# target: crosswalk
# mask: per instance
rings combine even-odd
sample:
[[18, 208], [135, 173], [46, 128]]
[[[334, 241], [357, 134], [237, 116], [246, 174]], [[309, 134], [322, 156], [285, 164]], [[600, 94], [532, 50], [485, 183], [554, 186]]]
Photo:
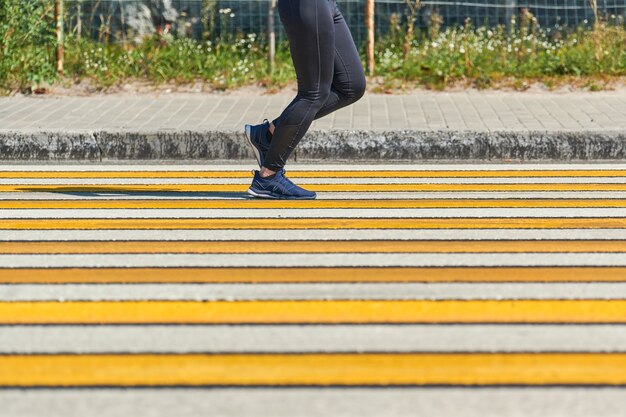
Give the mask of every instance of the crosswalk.
[[100, 415], [127, 415], [150, 408], [150, 415], [370, 415], [521, 415], [622, 416], [626, 397], [626, 164], [520, 165], [437, 165], [293, 165], [287, 174], [299, 184], [319, 193], [315, 201], [260, 201], [244, 195], [251, 178], [247, 165], [5, 165], [0, 168], [0, 399], [6, 416], [53, 415], [80, 416], [97, 405]]

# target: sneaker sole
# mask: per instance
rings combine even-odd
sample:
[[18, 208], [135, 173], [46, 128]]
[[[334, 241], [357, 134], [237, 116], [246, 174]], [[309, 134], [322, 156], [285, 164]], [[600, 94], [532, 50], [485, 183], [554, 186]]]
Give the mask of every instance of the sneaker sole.
[[311, 200], [316, 199], [316, 196], [312, 197], [279, 197], [275, 195], [269, 194], [258, 193], [253, 190], [250, 187], [247, 192], [250, 195], [254, 197], [260, 198], [281, 200]]
[[249, 188], [247, 192], [250, 195], [254, 197], [260, 198], [271, 199], [278, 199], [277, 197], [267, 194], [257, 193], [251, 188]]
[[252, 148], [255, 154], [255, 156], [259, 165], [259, 168], [262, 168], [261, 160], [261, 156], [259, 151], [255, 145], [253, 143], [251, 139], [251, 125], [245, 125], [245, 136], [248, 143]]

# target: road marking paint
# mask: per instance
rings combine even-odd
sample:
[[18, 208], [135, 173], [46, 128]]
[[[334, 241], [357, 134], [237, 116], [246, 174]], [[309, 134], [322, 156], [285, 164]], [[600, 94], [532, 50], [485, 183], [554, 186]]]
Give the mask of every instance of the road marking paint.
[[500, 267], [496, 268], [482, 267], [362, 268], [263, 268], [246, 267], [242, 268], [62, 268], [56, 269], [38, 268], [0, 269], [0, 284], [85, 283], [285, 283], [330, 282], [517, 282], [626, 282], [626, 267]]
[[256, 253], [415, 253], [419, 252], [438, 253], [489, 253], [532, 252], [551, 253], [626, 252], [626, 240], [618, 241], [603, 240], [571, 241], [497, 241], [402, 241], [373, 240], [363, 241], [258, 241], [253, 244], [245, 241], [135, 241], [109, 242], [103, 241], [81, 242], [0, 242], [0, 254], [98, 254], [111, 253], [115, 254], [132, 253]]
[[254, 301], [273, 301], [286, 300], [293, 301], [316, 300], [540, 300], [560, 299], [575, 300], [597, 300], [626, 299], [626, 282], [618, 283], [476, 283], [302, 283], [277, 284], [269, 283], [257, 283], [253, 285], [246, 283], [212, 284], [201, 283], [167, 284], [80, 284], [40, 284], [0, 285], [0, 301], [9, 302], [52, 301]]
[[230, 218], [264, 219], [299, 219], [306, 218], [311, 219], [358, 218], [362, 219], [373, 218], [402, 219], [408, 221], [418, 218], [586, 218], [626, 218], [626, 208], [459, 208], [451, 208], [444, 210], [432, 208], [413, 209], [409, 208], [391, 209], [344, 209], [305, 209], [301, 208], [291, 209], [275, 209], [251, 209], [247, 211], [237, 210], [211, 209], [61, 209], [38, 210], [40, 209], [0, 210], [0, 220], [9, 219], [58, 219], [71, 218], [75, 220], [84, 219], [222, 219]]
[[53, 302], [0, 302], [0, 324], [182, 324], [279, 324], [314, 323], [321, 324], [344, 323], [364, 324], [369, 323], [601, 323], [626, 323], [626, 300], [537, 300], [477, 301], [473, 300], [449, 301], [402, 300], [398, 301], [244, 301], [230, 302], [226, 301], [204, 302], [181, 301]]
[[591, 386], [555, 386], [547, 388], [540, 386], [500, 386], [471, 389], [464, 387], [401, 387], [377, 389], [370, 387], [342, 387], [336, 390], [325, 387], [298, 387], [294, 389], [278, 389], [274, 387], [187, 387], [183, 389], [176, 387], [144, 387], [140, 389], [98, 388], [68, 388], [0, 389], [0, 397], [5, 417], [41, 416], [44, 409], [46, 417], [84, 417], [85, 411], [97, 409], [100, 416], [134, 415], [140, 406], [140, 412], [152, 416], [196, 417], [200, 415], [213, 416], [289, 416], [316, 417], [320, 415], [336, 415], [339, 408], [342, 416], [374, 417], [414, 415], [419, 409], [419, 415], [443, 417], [458, 417], [461, 409], [463, 417], [500, 417], [504, 415], [524, 415], [562, 417], [623, 417], [626, 401], [623, 387]]
[[626, 385], [626, 354], [558, 353], [526, 354], [520, 353], [498, 354], [428, 354], [415, 354], [263, 354], [203, 355], [199, 354], [177, 355], [8, 355], [0, 356], [0, 386], [28, 387], [33, 386], [180, 386], [225, 385], [233, 386], [260, 385], [296, 386], [309, 385], [373, 385], [377, 386], [402, 385]]
[[494, 200], [509, 199], [516, 200], [547, 199], [551, 200], [566, 199], [586, 200], [595, 199], [611, 201], [615, 200], [626, 199], [626, 191], [563, 191], [559, 192], [547, 191], [530, 192], [526, 191], [514, 192], [480, 192], [476, 191], [462, 192], [438, 192], [434, 191], [418, 192], [340, 192], [318, 193], [317, 199], [305, 201], [265, 200], [254, 199], [245, 193], [170, 193], [150, 192], [128, 193], [97, 193], [89, 192], [81, 193], [29, 192], [8, 192], [0, 194], [3, 201], [29, 201], [40, 200], [63, 201], [147, 201], [154, 200], [171, 202], [179, 200], [237, 202], [251, 202], [275, 204], [283, 202], [298, 204], [302, 203], [315, 204], [319, 201], [326, 200], [339, 200], [343, 201], [370, 200], [386, 201], [391, 200], [453, 200], [457, 201], [466, 200]]
[[262, 201], [255, 199], [225, 200], [182, 199], [176, 200], [101, 200], [97, 199], [73, 200], [0, 200], [0, 209], [266, 209], [270, 208], [291, 209], [329, 209], [400, 208], [626, 208], [626, 199], [557, 199], [545, 198], [541, 199], [439, 199], [363, 200], [276, 200]]
[[326, 229], [274, 230], [270, 229], [246, 230], [212, 230], [209, 234], [204, 230], [189, 229], [175, 230], [112, 230], [100, 229], [98, 230], [6, 230], [0, 233], [0, 241], [7, 242], [34, 241], [243, 241], [247, 242], [269, 240], [273, 241], [334, 240], [338, 241], [347, 240], [427, 240], [433, 241], [444, 240], [496, 240], [500, 241], [521, 240], [626, 240], [626, 229], [516, 229], [514, 233], [507, 229], [378, 229], [374, 232], [370, 229]]
[[626, 228], [626, 218], [459, 218], [399, 219], [359, 219], [355, 218], [319, 219], [296, 218], [292, 219], [242, 219], [53, 219], [33, 219], [5, 220], [0, 223], [0, 230], [30, 230], [81, 229], [85, 230], [110, 229], [201, 229], [205, 230], [220, 229], [377, 229], [537, 229], [563, 229], [572, 228], [579, 229], [596, 228], [621, 229]]
[[[246, 185], [188, 184], [205, 178], [214, 183], [249, 177], [249, 173], [199, 167], [191, 174], [178, 167], [173, 173], [155, 167], [153, 172], [76, 172], [0, 173], [6, 179], [38, 178], [47, 183], [40, 186], [0, 186], [11, 201], [0, 202], [1, 216], [47, 218], [0, 221], [0, 301], [0, 331], [38, 329], [50, 334], [64, 324], [75, 350], [10, 344], [1, 341], [0, 386], [342, 385], [626, 385], [626, 355], [619, 355], [622, 328], [626, 323], [626, 299], [621, 288], [626, 284], [625, 240], [614, 240], [626, 231], [626, 217], [607, 218], [606, 213], [622, 216], [620, 211], [596, 210], [591, 218], [580, 218], [587, 208], [625, 209], [626, 170], [532, 170], [512, 172], [503, 169], [443, 170], [441, 165], [423, 171], [354, 172], [292, 171], [291, 177], [319, 183], [307, 188], [330, 191], [321, 200], [302, 202], [242, 200]], [[166, 330], [192, 329], [188, 335], [220, 326], [249, 336], [256, 326], [283, 331], [286, 325], [298, 330], [299, 340], [315, 337], [307, 330], [324, 326], [331, 332], [344, 327], [344, 337], [356, 328], [364, 331], [362, 341], [371, 342], [372, 322], [383, 332], [393, 327], [399, 339], [415, 323], [425, 323], [409, 344], [390, 340], [379, 334], [378, 345], [344, 345], [344, 354], [319, 354], [334, 351], [321, 341], [317, 353], [304, 354], [291, 344], [293, 355], [281, 355], [281, 338], [273, 348], [231, 339], [238, 349], [207, 344], [184, 345], [172, 355], [158, 344], [143, 352], [132, 338], [126, 348], [144, 354], [127, 356], [123, 346], [109, 342], [121, 355], [114, 355], [101, 344], [83, 350], [71, 336], [86, 329], [125, 331], [133, 323], [132, 329], [166, 329], [160, 337], [173, 337]], [[472, 348], [490, 352], [508, 347], [520, 354], [429, 354], [446, 348], [439, 344], [421, 344], [428, 330], [446, 331], [484, 325], [490, 323], [495, 338], [514, 333], [529, 343], [457, 344], [460, 332], [439, 340], [451, 349]], [[53, 186], [49, 178], [109, 181], [116, 176], [138, 182], [157, 177], [155, 185]], [[570, 331], [577, 328], [604, 327], [606, 339], [569, 345], [558, 330]], [[327, 209], [322, 218], [284, 219], [277, 216], [300, 215], [299, 209]], [[82, 235], [86, 239], [134, 237], [128, 242], [71, 242]], [[281, 253], [290, 253], [289, 263], [306, 268], [274, 268]], [[536, 330], [551, 323], [556, 330], [537, 344]], [[254, 209], [266, 219], [222, 218], [248, 214], [239, 209]], [[163, 210], [157, 219], [120, 219], [115, 216], [151, 216], [150, 209]], [[558, 352], [565, 344], [570, 351], [594, 347], [603, 354]], [[270, 242], [279, 232], [282, 239], [321, 239], [326, 241]], [[213, 216], [220, 210], [228, 212], [215, 219], [162, 217]], [[47, 351], [52, 356], [25, 356], [24, 352]], [[57, 355], [66, 352], [105, 353], [97, 355]], [[531, 241], [566, 234], [565, 240]], [[193, 352], [222, 352], [226, 355], [188, 355]], [[489, 240], [469, 242], [458, 236], [476, 237]], [[180, 186], [160, 184], [189, 178]], [[408, 354], [391, 354], [399, 345]], [[371, 350], [387, 354], [351, 354]], [[19, 237], [47, 241], [19, 242]], [[322, 267], [341, 264], [358, 268]], [[453, 209], [432, 214], [429, 209]], [[414, 215], [436, 218], [405, 219]], [[292, 283], [277, 290], [276, 283]], [[423, 194], [400, 194], [405, 191], [419, 191]], [[196, 242], [184, 240], [203, 234]], [[246, 350], [265, 355], [240, 354]], [[364, 327], [339, 324], [356, 322]], [[338, 194], [352, 190], [361, 194]], [[425, 241], [436, 234], [436, 242]], [[406, 264], [422, 267], [394, 267]]]
[[547, 266], [551, 267], [568, 266], [588, 267], [597, 266], [626, 266], [626, 256], [622, 253], [354, 253], [347, 255], [343, 253], [293, 253], [288, 256], [279, 253], [265, 254], [149, 254], [46, 254], [0, 255], [0, 265], [6, 268], [80, 268], [85, 266], [114, 268], [137, 267], [272, 267], [279, 265], [283, 267], [462, 267], [502, 267]]
[[435, 325], [428, 324], [336, 325], [199, 325], [187, 326], [154, 325], [148, 326], [134, 325], [32, 326], [0, 326], [0, 354], [67, 353], [184, 353], [309, 353], [436, 352], [526, 352], [585, 352], [626, 353], [626, 325], [607, 324], [581, 325], [517, 324], [504, 326], [500, 324], [457, 324]]
[[[421, 192], [436, 191], [454, 192], [459, 191], [485, 191], [489, 192], [502, 191], [626, 191], [626, 184], [620, 183], [589, 183], [577, 184], [573, 183], [539, 184], [533, 183], [529, 184], [511, 183], [509, 184], [308, 184], [306, 188], [311, 191], [322, 192], [406, 192], [417, 191]], [[169, 185], [154, 184], [150, 185], [129, 185], [121, 184], [91, 185], [0, 185], [0, 192], [39, 192], [62, 193], [102, 193], [115, 194], [152, 192], [157, 193], [183, 193], [187, 192], [226, 193], [244, 193], [250, 186], [243, 184], [191, 184]]]
[[[440, 178], [436, 177], [422, 178], [398, 178], [394, 177], [386, 178], [314, 178], [297, 178], [298, 185], [307, 186], [314, 183], [318, 187], [326, 185], [378, 185], [423, 185], [434, 184], [438, 185], [451, 184], [461, 185], [466, 184], [485, 184], [489, 185], [504, 184], [585, 184], [589, 183], [604, 184], [626, 184], [626, 177], [550, 177], [496, 178], [485, 177], [457, 178]], [[216, 186], [242, 186], [249, 185], [252, 180], [251, 175], [247, 178], [59, 178], [47, 179], [43, 178], [27, 179], [0, 179], [0, 186], [50, 186], [106, 186], [113, 183], [117, 186], [181, 186], [203, 185]]]
[[[430, 170], [426, 169], [414, 170], [385, 170], [374, 169], [370, 170], [336, 170], [322, 171], [300, 170], [289, 170], [289, 176], [293, 178], [429, 178], [433, 177], [442, 178], [465, 178], [482, 177], [505, 178], [541, 177], [561, 177], [565, 178], [578, 177], [626, 177], [626, 170], [620, 169], [555, 170], [534, 170], [530, 169], [516, 170]], [[245, 171], [176, 170], [168, 171], [156, 171], [148, 168], [141, 171], [129, 171], [125, 170], [113, 171], [99, 171], [95, 170], [79, 171], [0, 171], [0, 178], [43, 178], [47, 179], [56, 178], [177, 178], [251, 178], [251, 171]]]

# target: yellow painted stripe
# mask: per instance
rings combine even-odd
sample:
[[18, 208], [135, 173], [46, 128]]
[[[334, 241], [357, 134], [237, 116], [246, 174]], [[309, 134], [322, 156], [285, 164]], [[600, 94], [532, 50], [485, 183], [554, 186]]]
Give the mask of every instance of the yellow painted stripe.
[[506, 253], [533, 252], [546, 253], [569, 252], [577, 253], [596, 252], [608, 252], [617, 253], [626, 252], [626, 240], [616, 241], [598, 240], [574, 241], [568, 240], [546, 241], [469, 241], [465, 240], [453, 241], [397, 241], [373, 240], [371, 241], [257, 241], [253, 242], [239, 241], [107, 241], [86, 242], [82, 241], [58, 242], [0, 242], [0, 254], [95, 254], [146, 253], [193, 253], [197, 254], [220, 253], [234, 254], [265, 253], [417, 253], [421, 252], [438, 253]]
[[414, 208], [564, 208], [592, 208], [596, 207], [617, 208], [626, 208], [626, 199], [443, 199], [357, 200], [264, 200], [253, 199], [221, 200], [182, 199], [170, 200], [104, 200], [95, 199], [91, 200], [0, 200], [0, 209], [245, 209], [268, 208]]
[[286, 219], [159, 219], [11, 219], [0, 221], [0, 230], [49, 230], [56, 229], [71, 230], [82, 229], [87, 230], [110, 229], [160, 229], [164, 230], [181, 229], [201, 229], [206, 230], [229, 229], [278, 229], [282, 230], [293, 229], [518, 229], [561, 229], [576, 228], [585, 229], [608, 228], [626, 228], [626, 218], [444, 218], [366, 219], [359, 218], [317, 219], [290, 218]]
[[[305, 184], [306, 189], [317, 192], [435, 192], [472, 191], [492, 192], [499, 191], [626, 191], [626, 184], [597, 183], [569, 184], [564, 183], [548, 184], [521, 184], [516, 184]], [[249, 184], [182, 184], [178, 185], [148, 184], [131, 185], [123, 184], [93, 185], [85, 184], [83, 185], [0, 185], [0, 192], [38, 192], [61, 193], [134, 193], [143, 192], [166, 193], [200, 192], [209, 193], [244, 193], [249, 188]]]
[[626, 354], [556, 353], [521, 354], [517, 353], [505, 354], [386, 354], [257, 354], [207, 355], [197, 354], [175, 355], [170, 354], [94, 355], [0, 355], [0, 386], [26, 387], [33, 386], [191, 386], [222, 385], [237, 386], [368, 385], [378, 386], [397, 385], [626, 385]]
[[496, 268], [482, 267], [454, 267], [360, 268], [340, 268], [96, 268], [64, 268], [54, 269], [38, 268], [0, 269], [0, 284], [65, 283], [295, 283], [318, 282], [626, 282], [626, 267], [500, 267]]
[[261, 324], [284, 323], [355, 323], [359, 324], [372, 323], [626, 323], [626, 300], [524, 300], [418, 301], [240, 301], [236, 302], [150, 301], [56, 302], [0, 302], [0, 324], [187, 324], [235, 324], [248, 323]]
[[[478, 177], [482, 178], [493, 177], [596, 177], [626, 177], [626, 170], [484, 170], [378, 170], [347, 171], [343, 170], [319, 171], [289, 171], [289, 176], [293, 178], [426, 178], [467, 178]], [[84, 171], [80, 172], [72, 171], [0, 171], [0, 178], [251, 178], [251, 171], [147, 171]]]

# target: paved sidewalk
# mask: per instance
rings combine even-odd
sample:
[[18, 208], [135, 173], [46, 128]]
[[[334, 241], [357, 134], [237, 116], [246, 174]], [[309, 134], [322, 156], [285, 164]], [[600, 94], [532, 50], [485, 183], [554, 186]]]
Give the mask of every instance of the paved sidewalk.
[[[383, 95], [369, 94], [353, 106], [341, 110], [314, 123], [312, 129], [388, 130], [393, 129], [497, 131], [541, 130], [545, 131], [612, 130], [626, 130], [626, 91], [619, 92], [575, 93], [454, 92], [450, 93], [423, 92], [406, 95]], [[6, 98], [0, 98], [0, 129], [18, 130], [49, 129], [88, 130], [113, 129], [136, 131], [173, 130], [206, 130], [239, 131], [244, 123], [257, 122], [263, 119], [276, 117], [292, 98], [290, 93], [271, 95], [255, 95], [236, 93], [231, 95], [201, 94], [171, 94], [131, 96]]]
[[[357, 103], [315, 122], [296, 150], [292, 160], [307, 161], [331, 160], [338, 161], [415, 161], [438, 160], [461, 161], [556, 161], [621, 160], [626, 158], [626, 89], [617, 92], [571, 93], [455, 92], [451, 93], [421, 92], [408, 95], [367, 95]], [[182, 160], [249, 160], [253, 156], [243, 136], [243, 124], [276, 117], [294, 96], [289, 92], [273, 95], [237, 92], [230, 94], [117, 95], [93, 97], [26, 97], [0, 98], [0, 160]]]

